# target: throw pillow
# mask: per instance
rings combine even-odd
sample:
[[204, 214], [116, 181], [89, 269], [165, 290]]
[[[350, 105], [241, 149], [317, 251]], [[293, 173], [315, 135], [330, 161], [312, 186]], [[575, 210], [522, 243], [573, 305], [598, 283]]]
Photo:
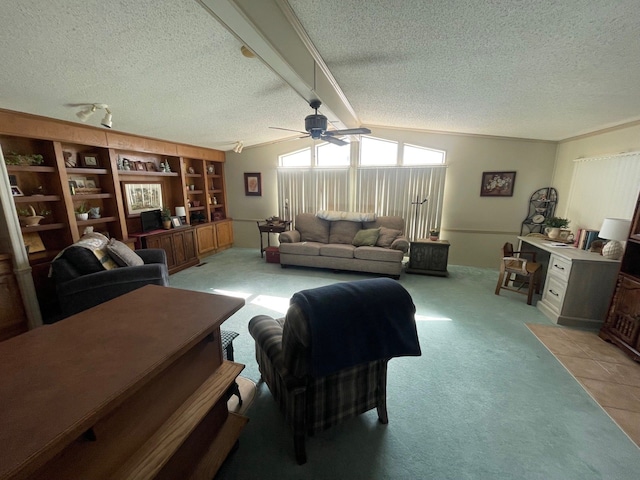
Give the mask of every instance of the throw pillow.
[[112, 260], [120, 267], [133, 266], [139, 266], [144, 265], [144, 260], [125, 244], [113, 238], [109, 240], [107, 247], [108, 253]]
[[400, 230], [392, 229], [384, 227], [380, 227], [380, 233], [375, 246], [385, 247], [383, 248], [389, 248], [395, 239], [400, 236], [402, 232]]
[[80, 275], [85, 275], [99, 272], [104, 270], [104, 269], [101, 263], [94, 254], [93, 251], [81, 246], [73, 245], [66, 248], [63, 252], [62, 257], [66, 260], [77, 270]]
[[380, 228], [361, 230], [355, 235], [352, 244], [355, 246], [375, 246], [377, 240], [380, 233]]

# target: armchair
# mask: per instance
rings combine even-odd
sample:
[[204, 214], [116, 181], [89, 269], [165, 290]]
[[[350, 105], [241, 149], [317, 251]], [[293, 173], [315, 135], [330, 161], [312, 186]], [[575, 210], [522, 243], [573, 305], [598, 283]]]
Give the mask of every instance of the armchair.
[[[68, 247], [66, 252], [52, 262], [52, 276], [55, 282], [57, 296], [64, 318], [117, 297], [148, 284], [168, 286], [169, 282], [165, 251], [161, 249], [143, 249], [135, 252], [143, 261], [145, 265], [133, 266], [125, 266], [105, 271], [102, 267], [97, 271], [91, 267], [96, 260], [95, 254], [84, 248], [79, 246]], [[76, 256], [76, 262], [71, 260], [71, 256]], [[83, 259], [78, 262], [78, 256]]]
[[341, 283], [299, 292], [294, 295], [285, 318], [275, 319], [265, 315], [254, 316], [249, 323], [249, 330], [256, 343], [256, 357], [261, 375], [293, 430], [295, 455], [299, 464], [306, 463], [305, 436], [324, 430], [345, 420], [376, 408], [380, 423], [388, 423], [386, 398], [387, 363], [391, 357], [421, 354], [415, 322], [415, 307], [409, 294], [397, 281], [386, 278]]

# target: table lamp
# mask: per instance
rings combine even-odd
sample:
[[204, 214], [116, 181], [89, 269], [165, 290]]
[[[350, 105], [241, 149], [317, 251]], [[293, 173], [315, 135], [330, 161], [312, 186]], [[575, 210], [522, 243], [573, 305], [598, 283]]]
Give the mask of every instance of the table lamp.
[[621, 258], [624, 250], [620, 241], [625, 241], [628, 237], [630, 229], [631, 221], [629, 220], [614, 218], [605, 218], [598, 235], [601, 238], [609, 240], [602, 249], [602, 256], [608, 259], [617, 260]]
[[185, 220], [186, 220], [186, 210], [184, 206], [177, 206], [175, 209], [176, 216], [180, 217]]

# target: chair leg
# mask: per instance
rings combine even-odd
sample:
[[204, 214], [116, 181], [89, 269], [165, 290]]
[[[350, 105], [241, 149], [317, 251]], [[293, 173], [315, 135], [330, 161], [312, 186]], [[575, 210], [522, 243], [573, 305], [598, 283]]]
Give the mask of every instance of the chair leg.
[[500, 290], [502, 287], [502, 283], [505, 276], [505, 272], [503, 271], [501, 271], [499, 275], [499, 276], [495, 292], [496, 295], [499, 295]]
[[527, 304], [530, 305], [532, 304], [532, 299], [534, 288], [536, 284], [535, 278], [535, 274], [529, 277], [527, 299]]
[[380, 373], [378, 377], [377, 400], [377, 410], [378, 416], [380, 423], [384, 424], [388, 424], [388, 418], [386, 396], [387, 370], [387, 364], [385, 363], [381, 368]]
[[294, 393], [293, 400], [293, 410], [294, 408], [293, 419], [294, 445], [294, 450], [297, 463], [301, 465], [307, 462], [305, 443], [305, 437], [307, 433], [306, 418], [306, 387]]

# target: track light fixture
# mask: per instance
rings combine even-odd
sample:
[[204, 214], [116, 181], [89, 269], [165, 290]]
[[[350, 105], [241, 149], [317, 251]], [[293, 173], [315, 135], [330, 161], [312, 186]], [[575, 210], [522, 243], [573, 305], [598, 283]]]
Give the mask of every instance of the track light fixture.
[[112, 128], [112, 114], [108, 107], [105, 107], [105, 109], [106, 113], [101, 122], [101, 125], [107, 128]]
[[107, 112], [101, 121], [101, 125], [107, 128], [112, 128], [112, 114], [108, 106], [109, 105], [95, 103], [88, 106], [75, 114], [81, 121], [85, 122], [99, 109], [103, 109]]
[[76, 114], [79, 119], [84, 122], [95, 112], [97, 108], [96, 105], [92, 105], [80, 111]]
[[244, 147], [243, 142], [239, 141], [238, 141], [234, 147], [233, 150], [235, 153], [241, 153]]

